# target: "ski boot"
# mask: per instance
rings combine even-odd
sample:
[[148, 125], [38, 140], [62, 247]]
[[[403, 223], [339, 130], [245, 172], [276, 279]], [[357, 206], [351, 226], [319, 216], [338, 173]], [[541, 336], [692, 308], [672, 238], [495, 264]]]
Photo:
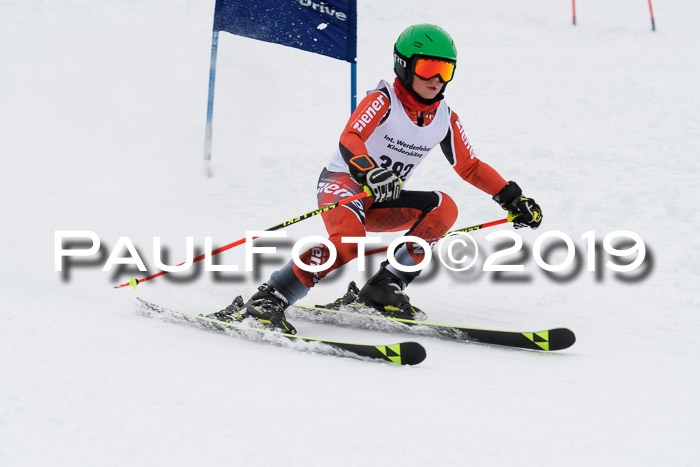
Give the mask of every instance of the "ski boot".
[[407, 285], [383, 266], [374, 276], [372, 276], [359, 292], [357, 297], [357, 301], [376, 309], [381, 315], [396, 318], [416, 320], [423, 321], [427, 319], [426, 314], [415, 306], [411, 305], [409, 297], [403, 291]]
[[258, 292], [253, 295], [243, 306], [238, 312], [243, 319], [251, 317], [264, 324], [270, 325], [279, 331], [288, 334], [296, 334], [296, 329], [286, 319], [284, 312], [286, 308], [290, 305], [286, 298], [267, 282], [258, 287]]

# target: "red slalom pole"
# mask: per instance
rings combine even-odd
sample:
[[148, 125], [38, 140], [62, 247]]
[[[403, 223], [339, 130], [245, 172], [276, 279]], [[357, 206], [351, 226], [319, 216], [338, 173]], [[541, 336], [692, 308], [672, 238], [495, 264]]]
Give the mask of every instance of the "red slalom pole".
[[652, 6], [651, 0], [648, 0], [649, 7], [651, 19], [652, 26], [652, 30], [654, 33], [655, 29], [655, 21]]
[[576, 5], [575, 0], [572, 0], [573, 21], [573, 25], [576, 25]]
[[[265, 230], [266, 231], [273, 231], [281, 229], [309, 218], [326, 212], [332, 209], [345, 205], [354, 201], [371, 195], [369, 188], [365, 187], [365, 191], [315, 210], [276, 225]], [[120, 288], [130, 286], [135, 289], [138, 284], [166, 274], [170, 271], [159, 271], [159, 272], [141, 279], [136, 279], [132, 276], [128, 282], [113, 287]], [[240, 245], [246, 242], [246, 236], [232, 243], [213, 250], [210, 254], [212, 256]], [[205, 253], [193, 259], [193, 263], [200, 261], [206, 257]], [[183, 261], [176, 266], [185, 264]]]

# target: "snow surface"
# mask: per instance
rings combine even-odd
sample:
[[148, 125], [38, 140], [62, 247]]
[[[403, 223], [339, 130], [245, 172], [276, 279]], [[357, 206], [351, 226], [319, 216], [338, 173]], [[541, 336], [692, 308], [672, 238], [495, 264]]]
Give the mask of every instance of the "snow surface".
[[[201, 248], [206, 235], [220, 246], [314, 208], [316, 177], [336, 144], [348, 113], [348, 63], [225, 34], [220, 36], [213, 149], [214, 179], [201, 177], [213, 2], [171, 1], [4, 0], [0, 5], [0, 112], [3, 206], [0, 337], [0, 465], [407, 465], [698, 465], [698, 326], [700, 241], [698, 209], [700, 70], [697, 52], [700, 5], [692, 0], [654, 1], [658, 30], [652, 34], [646, 1], [578, 1], [578, 27], [571, 26], [571, 4], [564, 1], [400, 2], [359, 1], [359, 90], [372, 89], [381, 78], [391, 78], [391, 47], [399, 32], [410, 23], [435, 22], [452, 33], [461, 55], [455, 81], [448, 86], [448, 102], [460, 115], [478, 155], [540, 202], [546, 217], [541, 231], [520, 233], [528, 247], [546, 230], [564, 231], [576, 242], [585, 267], [568, 282], [555, 282], [526, 259], [527, 281], [495, 282], [492, 273], [452, 275], [443, 271], [410, 287], [410, 297], [437, 322], [530, 331], [565, 325], [577, 332], [578, 342], [566, 352], [546, 354], [417, 338], [428, 350], [428, 360], [414, 368], [297, 352], [164, 323], [137, 315], [135, 295], [192, 312], [216, 311], [239, 293], [246, 296], [288, 257], [289, 248], [270, 258], [258, 274], [231, 274], [216, 282], [211, 273], [160, 278], [133, 289], [111, 289], [131, 274], [100, 271], [120, 236], [129, 236], [152, 267], [152, 237], [161, 236], [172, 263], [184, 259], [186, 235]], [[618, 229], [637, 231], [649, 248], [646, 277], [624, 282], [603, 267], [601, 275], [586, 271], [582, 233], [595, 230], [597, 239]], [[411, 189], [443, 189], [459, 203], [458, 227], [500, 218], [502, 211], [484, 194], [460, 181], [437, 150], [411, 179]], [[64, 275], [54, 271], [54, 233], [58, 230], [90, 230], [100, 235], [103, 256]], [[297, 321], [301, 334], [385, 345], [412, 338]], [[335, 299], [348, 280], [365, 278], [354, 264], [310, 293], [307, 303]], [[319, 218], [288, 228], [290, 240], [326, 233]], [[223, 263], [244, 265], [242, 248], [220, 256]], [[486, 231], [474, 234], [485, 246]]]

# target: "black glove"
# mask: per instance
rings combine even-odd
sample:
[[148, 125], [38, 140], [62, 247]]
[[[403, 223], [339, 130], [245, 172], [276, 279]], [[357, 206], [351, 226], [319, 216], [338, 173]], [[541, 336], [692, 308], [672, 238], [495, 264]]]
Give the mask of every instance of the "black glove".
[[365, 184], [371, 191], [375, 202], [379, 203], [396, 199], [401, 195], [401, 181], [394, 173], [387, 169], [378, 167], [368, 171], [366, 175]]
[[493, 199], [504, 209], [509, 211], [508, 219], [513, 221], [515, 229], [526, 227], [537, 229], [542, 221], [542, 211], [540, 207], [534, 199], [522, 196], [522, 191], [516, 182], [510, 181]]

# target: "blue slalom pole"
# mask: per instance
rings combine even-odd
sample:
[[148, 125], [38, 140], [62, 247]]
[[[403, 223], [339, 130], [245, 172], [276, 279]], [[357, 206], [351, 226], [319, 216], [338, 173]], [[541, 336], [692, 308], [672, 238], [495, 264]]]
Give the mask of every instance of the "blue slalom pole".
[[204, 174], [208, 177], [212, 177], [211, 163], [212, 141], [212, 129], [213, 111], [215, 84], [216, 68], [218, 45], [218, 30], [213, 30], [210, 66], [207, 113], [205, 136], [204, 165]]
[[356, 99], [357, 95], [356, 88], [356, 62], [352, 62], [351, 65], [351, 113], [355, 111], [356, 105]]

